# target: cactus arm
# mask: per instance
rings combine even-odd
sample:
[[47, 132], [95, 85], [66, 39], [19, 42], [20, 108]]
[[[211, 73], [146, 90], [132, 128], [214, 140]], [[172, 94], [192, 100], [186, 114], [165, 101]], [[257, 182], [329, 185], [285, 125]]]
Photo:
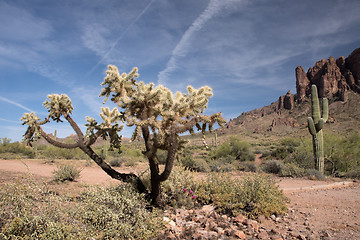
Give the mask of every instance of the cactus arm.
[[79, 147], [79, 144], [77, 143], [69, 144], [58, 141], [55, 139], [51, 137], [46, 133], [43, 131], [41, 127], [39, 127], [39, 131], [40, 131], [42, 137], [49, 143], [57, 147], [69, 149], [73, 149]]
[[328, 119], [328, 100], [327, 98], [323, 98], [322, 109], [322, 117], [325, 123]]
[[325, 122], [323, 118], [320, 118], [318, 122], [315, 126], [316, 127], [316, 131], [318, 132], [323, 129], [324, 123]]
[[315, 134], [316, 136], [316, 130], [314, 122], [312, 118], [310, 117], [308, 117], [308, 127], [310, 134], [314, 136]]

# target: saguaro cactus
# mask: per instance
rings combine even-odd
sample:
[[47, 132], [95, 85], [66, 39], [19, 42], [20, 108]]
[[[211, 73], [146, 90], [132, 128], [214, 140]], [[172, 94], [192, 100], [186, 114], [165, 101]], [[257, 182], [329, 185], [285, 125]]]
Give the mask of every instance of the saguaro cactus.
[[313, 147], [314, 155], [315, 167], [319, 172], [324, 173], [324, 153], [323, 132], [322, 130], [324, 125], [328, 118], [328, 102], [327, 98], [323, 98], [322, 103], [321, 115], [320, 112], [320, 105], [316, 85], [312, 85], [311, 91], [312, 113], [312, 117], [308, 117], [308, 127], [309, 131], [313, 138]]

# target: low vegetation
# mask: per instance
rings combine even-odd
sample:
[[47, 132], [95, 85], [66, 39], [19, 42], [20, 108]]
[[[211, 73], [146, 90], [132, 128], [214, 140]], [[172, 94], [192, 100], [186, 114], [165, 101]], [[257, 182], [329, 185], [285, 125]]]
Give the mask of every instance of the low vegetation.
[[148, 239], [157, 236], [158, 232], [163, 228], [164, 224], [161, 213], [155, 209], [152, 211], [147, 210], [148, 203], [143, 198], [143, 196], [134, 191], [133, 187], [126, 184], [108, 187], [87, 187], [79, 196], [75, 197], [64, 195], [60, 195], [48, 190], [48, 186], [44, 183], [36, 183], [30, 178], [18, 183], [3, 185], [0, 189], [0, 239]]
[[53, 180], [59, 182], [71, 181], [75, 181], [80, 175], [81, 170], [72, 165], [67, 164], [63, 164], [57, 167], [58, 169], [53, 171], [54, 176]]

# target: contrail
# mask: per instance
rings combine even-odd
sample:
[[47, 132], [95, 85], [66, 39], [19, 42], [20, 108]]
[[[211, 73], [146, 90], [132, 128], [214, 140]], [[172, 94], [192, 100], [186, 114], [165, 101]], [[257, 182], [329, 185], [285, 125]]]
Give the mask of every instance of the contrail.
[[11, 100], [4, 97], [0, 96], [0, 100], [14, 105], [27, 111], [32, 112], [36, 112], [22, 105]]
[[178, 58], [186, 55], [188, 50], [187, 49], [189, 45], [189, 41], [191, 37], [195, 32], [200, 30], [206, 23], [208, 21], [216, 15], [222, 8], [226, 3], [226, 1], [220, 0], [211, 0], [206, 8], [192, 24], [186, 31], [182, 36], [178, 44], [174, 49], [165, 69], [158, 73], [158, 83], [163, 84], [165, 83], [168, 77], [169, 73], [177, 68], [177, 62]]
[[155, 0], [151, 0], [150, 2], [143, 10], [134, 20], [125, 30], [116, 40], [112, 45], [111, 47], [97, 63], [92, 68], [89, 72], [85, 74], [85, 78], [91, 73], [95, 70], [95, 69], [109, 54], [114, 48], [117, 44], [123, 37], [127, 32], [142, 16], [148, 9]]

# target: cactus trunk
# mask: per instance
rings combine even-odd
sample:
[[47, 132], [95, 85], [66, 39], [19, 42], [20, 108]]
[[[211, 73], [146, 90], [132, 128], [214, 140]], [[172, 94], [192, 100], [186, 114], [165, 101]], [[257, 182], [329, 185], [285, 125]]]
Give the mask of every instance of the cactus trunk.
[[314, 153], [315, 167], [319, 172], [324, 173], [324, 150], [323, 135], [323, 131], [321, 130], [313, 136], [313, 147]]

